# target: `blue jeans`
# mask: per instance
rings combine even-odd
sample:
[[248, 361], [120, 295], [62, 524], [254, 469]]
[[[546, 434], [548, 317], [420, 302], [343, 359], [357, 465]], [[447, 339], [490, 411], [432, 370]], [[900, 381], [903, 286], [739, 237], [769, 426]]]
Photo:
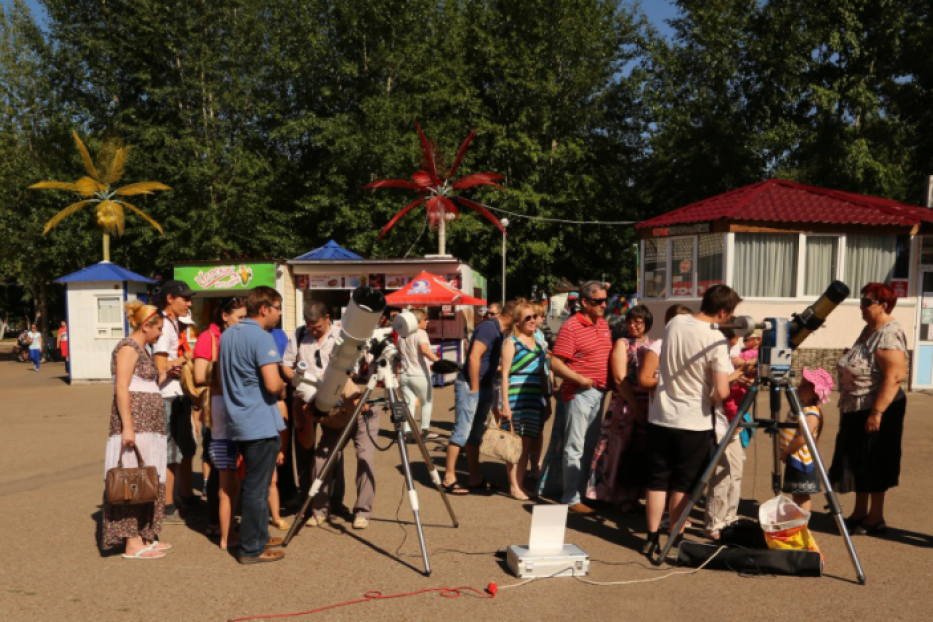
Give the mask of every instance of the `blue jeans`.
[[486, 426], [486, 419], [493, 405], [494, 393], [493, 387], [481, 387], [477, 393], [470, 393], [470, 384], [458, 378], [455, 383], [455, 420], [453, 430], [449, 442], [461, 448], [468, 443], [477, 446], [481, 445]]
[[36, 370], [40, 368], [41, 349], [30, 349], [29, 354], [30, 358], [34, 364]]
[[601, 423], [605, 393], [595, 388], [576, 392], [572, 400], [565, 404], [566, 413], [565, 442], [562, 467], [563, 483], [563, 491], [561, 503], [573, 505], [581, 502], [581, 485], [585, 485], [588, 478], [594, 451], [600, 437]]
[[242, 483], [241, 496], [240, 557], [257, 557], [262, 554], [269, 539], [268, 527], [270, 514], [268, 503], [268, 496], [277, 457], [281, 443], [280, 436], [263, 439], [237, 442], [237, 447], [245, 462], [245, 476]]

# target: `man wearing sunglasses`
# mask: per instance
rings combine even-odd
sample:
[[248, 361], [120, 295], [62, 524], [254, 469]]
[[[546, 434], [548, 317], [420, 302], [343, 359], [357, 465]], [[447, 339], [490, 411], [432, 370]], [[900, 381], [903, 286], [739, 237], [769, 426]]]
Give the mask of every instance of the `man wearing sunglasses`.
[[593, 454], [599, 438], [604, 401], [609, 375], [609, 362], [612, 345], [611, 330], [604, 317], [608, 299], [606, 283], [592, 280], [583, 284], [580, 291], [582, 310], [571, 317], [562, 326], [553, 348], [552, 367], [554, 374], [564, 379], [560, 394], [566, 409], [565, 445], [562, 464], [563, 492], [561, 502], [570, 506], [570, 510], [582, 514], [590, 514], [594, 511], [581, 501], [581, 488], [587, 482]]

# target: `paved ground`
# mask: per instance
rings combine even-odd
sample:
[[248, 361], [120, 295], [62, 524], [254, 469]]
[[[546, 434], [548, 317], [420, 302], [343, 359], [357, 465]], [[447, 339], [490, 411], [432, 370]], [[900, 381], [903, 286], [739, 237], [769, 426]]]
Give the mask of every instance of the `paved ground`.
[[[166, 559], [140, 563], [100, 554], [95, 543], [111, 389], [106, 385], [70, 387], [63, 380], [63, 365], [50, 363], [37, 373], [7, 359], [0, 362], [0, 439], [0, 539], [3, 562], [0, 566], [0, 620], [225, 620], [237, 617], [300, 611], [357, 598], [370, 589], [389, 594], [440, 586], [486, 586], [491, 580], [503, 585], [517, 583], [490, 553], [499, 548], [527, 542], [530, 506], [499, 495], [453, 499], [462, 526], [453, 530], [437, 494], [423, 486], [419, 490], [434, 575], [423, 577], [414, 528], [395, 522], [403, 486], [397, 450], [378, 454], [378, 497], [372, 527], [355, 533], [343, 522], [323, 530], [305, 529], [289, 547], [284, 562], [243, 568], [194, 529], [169, 525], [162, 535], [176, 547]], [[857, 585], [842, 542], [824, 517], [814, 517], [815, 533], [827, 557], [826, 576], [820, 579], [782, 578], [747, 579], [729, 572], [710, 571], [628, 586], [594, 587], [566, 578], [538, 581], [485, 601], [470, 595], [448, 600], [431, 594], [353, 606], [299, 619], [359, 620], [594, 619], [668, 620], [678, 618], [705, 620], [774, 619], [814, 615], [826, 620], [874, 619], [927, 620], [933, 600], [929, 587], [933, 566], [933, 534], [930, 464], [933, 459], [933, 396], [910, 394], [905, 436], [902, 486], [889, 494], [888, 523], [893, 527], [886, 539], [855, 538], [869, 580], [867, 587]], [[639, 549], [644, 520], [618, 517], [608, 511], [604, 520], [570, 518], [567, 539], [585, 549], [594, 559], [590, 579], [601, 581], [649, 579], [665, 574], [644, 566]], [[743, 497], [763, 501], [769, 497], [769, 447], [760, 442], [750, 450]], [[446, 435], [451, 426], [452, 389], [440, 390], [436, 429]], [[838, 416], [830, 407], [823, 449], [830, 454]], [[504, 485], [504, 467], [489, 463], [483, 467], [488, 478]], [[407, 503], [398, 512], [403, 522], [411, 519]], [[427, 470], [416, 465], [416, 475], [425, 483]], [[842, 499], [850, 509], [852, 496]], [[742, 508], [754, 510], [750, 500]]]

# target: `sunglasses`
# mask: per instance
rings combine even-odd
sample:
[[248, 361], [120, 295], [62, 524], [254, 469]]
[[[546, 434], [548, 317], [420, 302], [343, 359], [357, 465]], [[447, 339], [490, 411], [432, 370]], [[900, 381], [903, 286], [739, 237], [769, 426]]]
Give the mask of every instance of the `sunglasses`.
[[860, 300], [860, 306], [865, 307], [869, 307], [877, 304], [881, 304], [881, 302], [872, 299], [867, 297], [861, 297]]
[[323, 365], [320, 350], [316, 350], [314, 354], [315, 354], [315, 363], [318, 368], [323, 368]]
[[527, 322], [531, 320], [537, 320], [538, 316], [537, 314], [533, 314], [535, 315], [530, 315], [523, 318], [522, 322]]
[[223, 312], [228, 313], [232, 310], [245, 306], [246, 302], [245, 297], [233, 297], [227, 301], [227, 302], [223, 307]]
[[608, 303], [608, 297], [603, 297], [605, 298], [586, 298], [590, 303], [591, 304], [596, 305], [598, 306], [603, 305]]

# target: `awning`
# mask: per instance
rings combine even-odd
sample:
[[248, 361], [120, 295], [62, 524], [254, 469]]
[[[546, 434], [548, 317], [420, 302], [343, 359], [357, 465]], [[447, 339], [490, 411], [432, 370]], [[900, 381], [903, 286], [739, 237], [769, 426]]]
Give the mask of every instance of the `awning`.
[[433, 306], [446, 305], [461, 305], [472, 306], [485, 305], [486, 301], [468, 295], [457, 289], [442, 277], [428, 272], [422, 271], [404, 288], [386, 296], [387, 305], [396, 306], [410, 305], [414, 306], [423, 305]]

